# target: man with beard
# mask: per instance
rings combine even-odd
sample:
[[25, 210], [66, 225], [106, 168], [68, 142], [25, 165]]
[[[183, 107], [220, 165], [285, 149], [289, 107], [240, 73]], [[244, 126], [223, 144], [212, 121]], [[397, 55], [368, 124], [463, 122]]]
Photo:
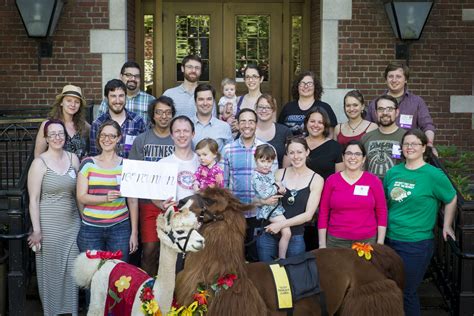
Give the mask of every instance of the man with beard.
[[[140, 66], [135, 61], [127, 61], [122, 67], [120, 73], [120, 79], [126, 86], [126, 102], [125, 109], [138, 115], [145, 121], [147, 127], [150, 123], [148, 113], [148, 104], [156, 98], [145, 92], [140, 90], [141, 74]], [[104, 98], [100, 106], [98, 116], [100, 116], [108, 111], [108, 105], [107, 98]]]
[[[181, 70], [184, 75], [184, 80], [182, 84], [176, 87], [168, 89], [162, 94], [173, 99], [176, 109], [176, 116], [184, 115], [193, 120], [196, 116], [196, 108], [194, 96], [194, 91], [198, 85], [200, 76], [202, 71], [202, 62], [200, 57], [196, 55], [189, 55], [184, 57], [181, 64]], [[216, 116], [216, 107], [214, 102], [212, 112], [213, 116]]]
[[104, 89], [104, 97], [106, 98], [109, 110], [100, 116], [92, 123], [90, 135], [90, 155], [93, 156], [98, 154], [98, 150], [96, 144], [97, 133], [101, 124], [109, 120], [115, 120], [121, 127], [122, 135], [119, 143], [118, 154], [124, 158], [128, 158], [128, 154], [136, 137], [140, 134], [144, 132], [146, 128], [144, 120], [138, 115], [125, 109], [126, 97], [126, 93], [127, 89], [125, 84], [121, 81], [117, 79], [113, 79], [108, 81]]
[[393, 96], [387, 95], [383, 95], [375, 101], [376, 106], [377, 120], [379, 128], [364, 135], [361, 140], [365, 147], [367, 153], [366, 166], [366, 170], [376, 175], [382, 180], [388, 170], [401, 161], [401, 142], [402, 138], [405, 133], [404, 129], [398, 127], [396, 123], [396, 119], [399, 115], [398, 102]]

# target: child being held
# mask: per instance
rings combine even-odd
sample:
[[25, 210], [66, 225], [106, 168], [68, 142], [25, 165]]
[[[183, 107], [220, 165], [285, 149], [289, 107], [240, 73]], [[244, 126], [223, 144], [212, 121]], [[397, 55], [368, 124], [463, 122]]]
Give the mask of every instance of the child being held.
[[200, 165], [194, 175], [195, 179], [193, 187], [196, 192], [204, 189], [208, 187], [215, 188], [213, 187], [218, 187], [222, 188], [224, 185], [224, 181], [223, 172], [218, 163], [220, 160], [221, 156], [218, 150], [218, 144], [214, 139], [206, 138], [198, 142], [195, 148], [195, 151], [199, 158]]
[[[275, 178], [271, 169], [273, 162], [276, 157], [276, 153], [273, 147], [267, 144], [257, 146], [254, 156], [256, 164], [256, 168], [252, 177], [252, 187], [255, 193], [257, 199], [265, 200], [266, 199], [277, 194], [284, 194], [286, 190], [283, 185], [279, 185], [275, 182]], [[262, 205], [257, 208], [257, 219], [261, 219], [268, 220], [273, 223], [282, 221], [286, 219], [283, 214], [285, 211], [280, 202], [276, 205]], [[279, 243], [278, 252], [279, 258], [286, 258], [286, 254], [291, 236], [291, 231], [289, 227], [281, 228], [281, 237]]]
[[221, 83], [222, 91], [223, 95], [220, 99], [218, 103], [219, 109], [219, 118], [224, 121], [230, 124], [235, 120], [235, 116], [237, 111], [237, 107], [236, 84], [235, 80], [228, 78], [224, 78]]

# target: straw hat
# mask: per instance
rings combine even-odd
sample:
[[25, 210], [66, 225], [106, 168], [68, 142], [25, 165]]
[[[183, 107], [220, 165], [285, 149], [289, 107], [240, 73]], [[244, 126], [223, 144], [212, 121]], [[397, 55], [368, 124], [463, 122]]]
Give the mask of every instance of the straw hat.
[[63, 87], [61, 94], [57, 95], [56, 98], [56, 102], [60, 102], [64, 96], [71, 96], [79, 98], [81, 102], [81, 104], [84, 108], [86, 105], [86, 101], [83, 96], [81, 88], [77, 86], [71, 85], [67, 85]]

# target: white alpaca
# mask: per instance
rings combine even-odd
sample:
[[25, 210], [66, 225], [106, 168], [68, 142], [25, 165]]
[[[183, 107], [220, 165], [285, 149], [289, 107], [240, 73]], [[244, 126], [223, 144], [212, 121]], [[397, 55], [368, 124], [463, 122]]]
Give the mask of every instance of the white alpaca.
[[[153, 293], [161, 311], [162, 315], [166, 315], [171, 307], [175, 284], [176, 266], [177, 254], [190, 251], [195, 252], [201, 250], [204, 246], [204, 238], [197, 232], [198, 222], [197, 218], [194, 213], [189, 210], [192, 201], [190, 200], [176, 213], [172, 207], [168, 208], [165, 214], [161, 214], [157, 219], [157, 230], [160, 241], [160, 253], [158, 273], [153, 288]], [[113, 268], [122, 261], [118, 260], [108, 260], [100, 266], [102, 259], [91, 259], [87, 257], [85, 253], [81, 253], [76, 260], [73, 274], [76, 281], [80, 287], [91, 288], [91, 298], [89, 307], [88, 316], [104, 315], [105, 304], [109, 289], [109, 276]], [[136, 292], [131, 315], [143, 315], [140, 297], [141, 290], [146, 282], [143, 282]], [[127, 269], [139, 269], [134, 266], [128, 265]]]

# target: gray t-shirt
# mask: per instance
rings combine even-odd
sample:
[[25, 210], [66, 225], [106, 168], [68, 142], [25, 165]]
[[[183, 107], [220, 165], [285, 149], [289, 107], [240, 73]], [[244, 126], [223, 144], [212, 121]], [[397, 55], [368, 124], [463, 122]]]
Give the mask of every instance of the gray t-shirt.
[[132, 148], [129, 154], [129, 159], [137, 160], [152, 161], [158, 161], [163, 158], [169, 156], [174, 153], [175, 147], [171, 135], [163, 138], [156, 135], [152, 128], [150, 129], [135, 138]]
[[367, 154], [366, 163], [366, 170], [377, 175], [382, 181], [387, 171], [395, 165], [401, 162], [401, 140], [406, 131], [404, 129], [398, 128], [396, 131], [390, 134], [383, 134], [377, 129], [365, 134], [362, 138], [361, 141], [364, 145]]

